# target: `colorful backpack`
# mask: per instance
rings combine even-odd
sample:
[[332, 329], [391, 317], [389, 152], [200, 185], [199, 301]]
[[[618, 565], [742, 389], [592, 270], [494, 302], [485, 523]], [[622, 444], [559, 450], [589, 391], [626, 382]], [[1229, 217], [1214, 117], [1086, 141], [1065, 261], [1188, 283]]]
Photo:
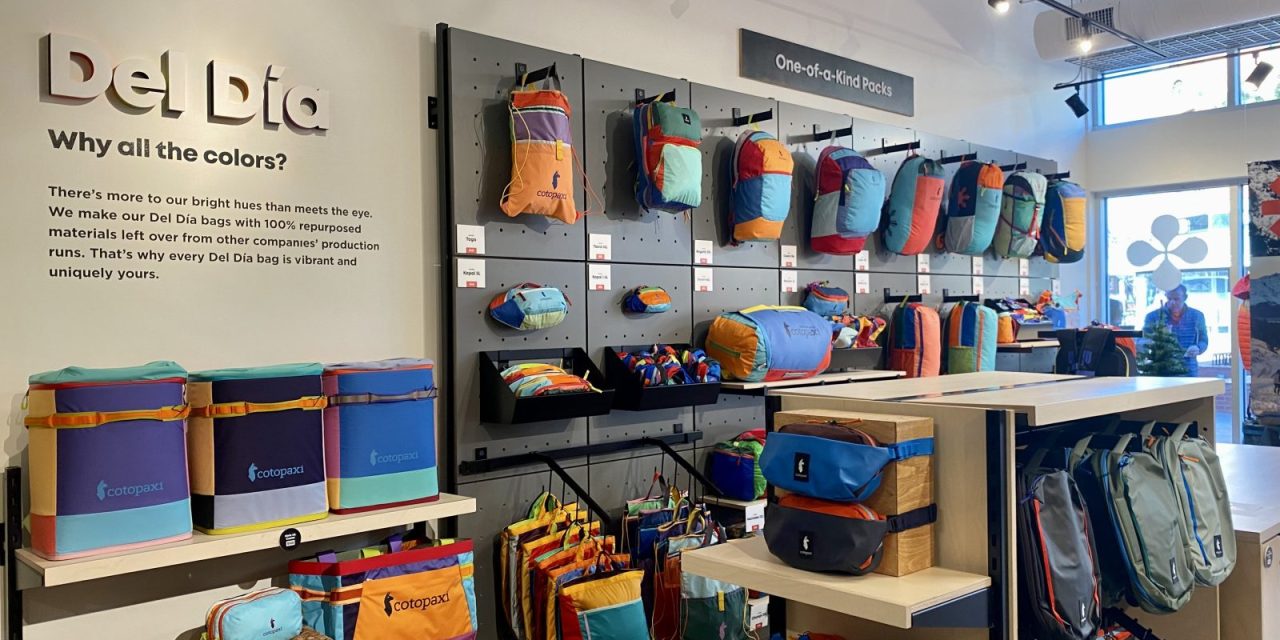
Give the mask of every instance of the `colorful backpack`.
[[811, 248], [816, 252], [834, 255], [851, 255], [862, 251], [867, 237], [878, 227], [885, 194], [885, 178], [867, 160], [850, 149], [829, 145], [819, 155], [816, 172], [816, 194], [811, 223]]
[[928, 377], [940, 375], [941, 343], [940, 319], [936, 310], [919, 303], [908, 303], [897, 306], [890, 319], [886, 369], [903, 371], [907, 377]]
[[966, 302], [962, 301], [954, 305], [948, 315], [946, 330], [947, 348], [946, 361], [947, 373], [968, 373], [980, 371], [994, 371], [996, 366], [997, 328], [997, 314], [993, 309], [974, 302]]
[[814, 282], [807, 285], [805, 298], [802, 304], [806, 309], [826, 318], [840, 317], [848, 311], [849, 295], [846, 291], [838, 287], [830, 286], [828, 282]]
[[1077, 184], [1063, 180], [1056, 180], [1048, 184], [1040, 240], [1040, 245], [1047, 261], [1057, 263], [1076, 263], [1083, 258], [1086, 239], [1086, 192]]
[[640, 286], [628, 292], [623, 298], [623, 309], [635, 313], [663, 313], [669, 310], [671, 306], [671, 298], [667, 291], [660, 287]]
[[935, 161], [913, 154], [903, 162], [894, 179], [889, 198], [884, 207], [883, 243], [887, 250], [902, 255], [915, 255], [924, 251], [932, 242], [942, 200], [945, 183], [943, 167]]
[[760, 305], [736, 312], [722, 314], [711, 323], [705, 342], [707, 355], [720, 363], [724, 378], [752, 382], [811, 377], [826, 370], [830, 363], [833, 331], [831, 322], [801, 307], [792, 307]]
[[1037, 249], [1044, 209], [1047, 180], [1043, 175], [1033, 172], [1020, 171], [1010, 175], [1004, 184], [1000, 218], [993, 239], [992, 247], [997, 255], [1007, 258], [1029, 258]]
[[530, 330], [551, 328], [561, 323], [567, 315], [571, 303], [559, 289], [547, 287], [534, 283], [522, 283], [504, 293], [499, 294], [492, 299], [489, 306], [490, 315], [499, 323], [518, 330]]
[[637, 164], [636, 193], [637, 200], [645, 209], [681, 212], [697, 206], [701, 203], [702, 157], [699, 148], [701, 140], [701, 126], [698, 114], [694, 110], [677, 107], [673, 102], [657, 100], [635, 107], [633, 117]]
[[741, 433], [731, 440], [717, 443], [707, 458], [708, 476], [721, 495], [733, 499], [746, 501], [757, 500], [764, 496], [766, 485], [761, 469], [760, 460], [766, 441], [766, 433], [764, 429], [756, 429]]
[[512, 166], [511, 179], [502, 195], [501, 210], [510, 217], [526, 214], [547, 216], [569, 224], [575, 223], [580, 215], [575, 208], [573, 170], [574, 162], [572, 145], [569, 100], [560, 90], [560, 80], [552, 65], [543, 89], [530, 89], [526, 73], [511, 91], [509, 113], [512, 141]]
[[948, 204], [943, 215], [945, 228], [939, 230], [946, 251], [966, 255], [981, 255], [990, 247], [1000, 214], [1004, 176], [999, 166], [993, 163], [966, 161], [958, 169], [952, 181]]
[[731, 201], [729, 207], [730, 237], [733, 244], [755, 241], [760, 242], [777, 241], [791, 206], [791, 184], [794, 162], [789, 151], [773, 136], [763, 131], [748, 131], [741, 135], [735, 147], [732, 162], [733, 172]]

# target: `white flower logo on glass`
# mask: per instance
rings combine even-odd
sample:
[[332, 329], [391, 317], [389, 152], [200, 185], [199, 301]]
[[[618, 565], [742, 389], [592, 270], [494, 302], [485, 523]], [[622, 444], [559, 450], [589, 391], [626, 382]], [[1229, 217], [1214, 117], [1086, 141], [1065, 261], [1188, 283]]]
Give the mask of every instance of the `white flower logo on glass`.
[[1131, 244], [1127, 250], [1127, 257], [1130, 263], [1136, 267], [1143, 267], [1160, 257], [1160, 262], [1156, 267], [1152, 276], [1152, 283], [1161, 290], [1167, 291], [1179, 285], [1182, 280], [1182, 274], [1179, 268], [1172, 263], [1169, 256], [1174, 256], [1188, 264], [1195, 264], [1207, 258], [1208, 248], [1207, 243], [1200, 237], [1186, 237], [1175, 247], [1172, 243], [1179, 238], [1180, 222], [1175, 216], [1165, 214], [1155, 218], [1151, 225], [1151, 234], [1159, 244], [1160, 249], [1144, 240], [1139, 240]]

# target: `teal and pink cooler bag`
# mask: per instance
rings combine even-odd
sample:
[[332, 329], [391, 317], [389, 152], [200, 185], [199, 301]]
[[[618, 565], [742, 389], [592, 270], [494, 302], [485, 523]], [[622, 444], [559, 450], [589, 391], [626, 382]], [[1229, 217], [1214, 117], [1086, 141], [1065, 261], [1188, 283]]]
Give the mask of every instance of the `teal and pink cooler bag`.
[[378, 361], [327, 365], [322, 384], [328, 401], [324, 412], [325, 462], [329, 507], [333, 513], [350, 513], [434, 501], [439, 496], [434, 408], [437, 391], [433, 379], [433, 362], [426, 359], [403, 358]]
[[905, 160], [897, 172], [884, 210], [883, 243], [887, 250], [900, 255], [916, 255], [926, 250], [933, 240], [942, 200], [945, 183], [943, 166], [935, 161], [914, 154]]
[[174, 362], [155, 362], [139, 367], [112, 369], [68, 368], [30, 376], [25, 423], [29, 430], [30, 526], [32, 551], [43, 557], [57, 560], [102, 554], [190, 538], [192, 525], [185, 438], [188, 409], [184, 392], [188, 372]]
[[830, 145], [822, 151], [817, 162], [816, 177], [816, 193], [811, 223], [810, 246], [816, 252], [833, 255], [852, 255], [861, 251], [867, 239], [878, 227], [885, 196], [885, 181], [883, 175], [864, 158], [850, 149]]

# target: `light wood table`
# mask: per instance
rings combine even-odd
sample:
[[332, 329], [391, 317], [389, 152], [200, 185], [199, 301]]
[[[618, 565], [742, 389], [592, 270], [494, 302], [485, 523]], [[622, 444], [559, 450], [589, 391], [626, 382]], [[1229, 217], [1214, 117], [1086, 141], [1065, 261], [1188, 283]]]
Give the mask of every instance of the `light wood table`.
[[1013, 388], [1026, 385], [1035, 385], [1079, 378], [1069, 375], [993, 371], [920, 378], [891, 380], [780, 390], [776, 394], [788, 398], [800, 398], [805, 397], [843, 399], [884, 400], [900, 400], [933, 396], [942, 397], [953, 394]]
[[740, 394], [746, 392], [760, 392], [753, 395], [766, 395], [767, 391], [798, 387], [805, 387], [901, 378], [904, 374], [899, 371], [875, 370], [854, 370], [842, 372], [829, 372], [805, 378], [799, 378], [760, 382], [721, 381], [721, 392]]
[[1276, 566], [1280, 555], [1280, 448], [1262, 446], [1221, 444], [1216, 447], [1220, 457], [1232, 506], [1232, 515], [1237, 545], [1237, 563], [1232, 574], [1220, 587], [1222, 603], [1222, 638], [1229, 640], [1272, 640], [1280, 637], [1280, 566]]

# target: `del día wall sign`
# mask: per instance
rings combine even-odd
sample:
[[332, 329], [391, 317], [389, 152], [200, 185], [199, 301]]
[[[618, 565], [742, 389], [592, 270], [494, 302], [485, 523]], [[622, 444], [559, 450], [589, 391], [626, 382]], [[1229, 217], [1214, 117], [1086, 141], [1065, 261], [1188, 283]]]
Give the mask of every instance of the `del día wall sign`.
[[[160, 105], [168, 113], [179, 116], [188, 109], [190, 78], [186, 55], [179, 51], [169, 50], [154, 58], [137, 57], [113, 60], [104, 48], [88, 39], [51, 32], [48, 36], [48, 92], [53, 96], [78, 100], [92, 100], [109, 92], [127, 107], [144, 112]], [[206, 69], [208, 114], [212, 120], [236, 124], [250, 121], [260, 114], [267, 125], [280, 125], [286, 120], [295, 128], [328, 130], [330, 121], [330, 97], [328, 91], [310, 85], [284, 83], [284, 66], [269, 63], [262, 72], [246, 66], [216, 59], [208, 62]]]
[[740, 76], [908, 116], [914, 116], [914, 81], [912, 77], [748, 30], [740, 28]]

